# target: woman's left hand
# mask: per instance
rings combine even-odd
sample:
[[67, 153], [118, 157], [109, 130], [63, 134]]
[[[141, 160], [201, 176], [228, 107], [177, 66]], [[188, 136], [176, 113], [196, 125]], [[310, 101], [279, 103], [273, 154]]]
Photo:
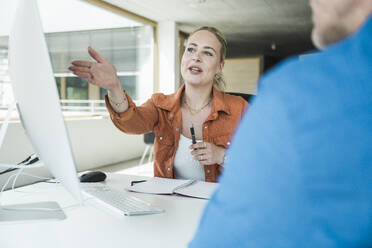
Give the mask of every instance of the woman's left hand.
[[205, 142], [197, 142], [196, 144], [192, 144], [189, 148], [192, 150], [191, 153], [194, 157], [194, 159], [198, 161], [202, 164], [205, 165], [215, 164], [219, 164], [221, 165], [224, 161], [224, 159], [225, 149], [221, 147], [214, 145], [216, 144]]

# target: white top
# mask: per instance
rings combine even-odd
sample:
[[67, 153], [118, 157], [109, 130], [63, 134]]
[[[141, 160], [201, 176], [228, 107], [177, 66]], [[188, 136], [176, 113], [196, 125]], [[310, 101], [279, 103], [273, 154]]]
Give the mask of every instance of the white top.
[[194, 159], [194, 158], [191, 154], [189, 147], [192, 143], [192, 140], [186, 137], [181, 134], [180, 137], [178, 148], [176, 152], [173, 164], [174, 172], [174, 177], [177, 179], [193, 179], [203, 181], [205, 181], [205, 177], [204, 166]]

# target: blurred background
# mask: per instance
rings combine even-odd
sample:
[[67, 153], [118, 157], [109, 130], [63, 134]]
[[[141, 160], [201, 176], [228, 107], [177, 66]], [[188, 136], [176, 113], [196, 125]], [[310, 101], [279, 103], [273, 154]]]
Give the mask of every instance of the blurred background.
[[[258, 81], [261, 75], [286, 58], [291, 57], [297, 58], [315, 51], [310, 39], [312, 24], [308, 0], [105, 0], [38, 0], [42, 20], [62, 109], [65, 117], [79, 171], [103, 167], [112, 171], [130, 171], [140, 173], [142, 167], [136, 166], [146, 147], [142, 135], [127, 135], [117, 130], [110, 121], [103, 101], [106, 91], [77, 78], [67, 69], [73, 59], [89, 59], [86, 47], [91, 46], [114, 64], [123, 87], [133, 98], [140, 105], [155, 92], [172, 93], [178, 89], [182, 83], [179, 68], [185, 42], [189, 33], [200, 26], [215, 26], [225, 34], [228, 44], [227, 58], [225, 64], [224, 73], [227, 83], [226, 91], [260, 95]], [[11, 0], [0, 0], [0, 124], [4, 120], [9, 104], [14, 102], [8, 70], [8, 37], [12, 24], [17, 1]], [[32, 146], [25, 135], [17, 111], [12, 111], [12, 119], [4, 143], [0, 149], [0, 163], [18, 163], [33, 152]], [[151, 160], [149, 166], [142, 170], [143, 173], [152, 174]], [[35, 169], [35, 173], [47, 176], [47, 172], [42, 169]], [[23, 179], [22, 184], [29, 183], [31, 179]]]

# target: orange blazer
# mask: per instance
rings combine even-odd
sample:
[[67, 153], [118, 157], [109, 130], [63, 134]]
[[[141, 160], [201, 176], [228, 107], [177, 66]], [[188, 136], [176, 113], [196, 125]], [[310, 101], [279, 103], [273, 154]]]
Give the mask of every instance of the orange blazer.
[[[156, 93], [148, 100], [140, 106], [136, 106], [129, 95], [125, 93], [129, 103], [128, 110], [120, 114], [115, 112], [110, 105], [107, 95], [105, 97], [106, 106], [110, 114], [111, 119], [117, 128], [128, 134], [144, 134], [152, 131], [155, 133], [154, 150], [154, 176], [169, 178], [174, 178], [173, 167], [173, 161], [178, 147], [181, 131], [182, 120], [181, 107], [181, 97], [185, 86], [183, 84], [178, 91], [169, 95], [165, 95], [161, 93]], [[213, 103], [211, 112], [202, 125], [203, 131], [203, 141], [211, 143], [226, 148], [230, 145], [230, 141], [237, 125], [241, 119], [243, 114], [248, 107], [248, 103], [243, 98], [223, 93], [213, 87]], [[209, 182], [216, 182], [220, 173], [222, 172], [222, 166], [216, 164], [204, 166], [205, 174], [205, 180]]]

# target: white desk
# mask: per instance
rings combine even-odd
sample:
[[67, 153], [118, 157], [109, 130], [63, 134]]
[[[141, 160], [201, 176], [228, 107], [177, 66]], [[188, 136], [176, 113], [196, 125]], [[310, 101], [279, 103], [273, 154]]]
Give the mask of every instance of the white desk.
[[[60, 221], [42, 221], [19, 224], [0, 224], [0, 248], [60, 248], [69, 248], [80, 247], [84, 248], [103, 247], [111, 248], [120, 247], [127, 247], [131, 248], [140, 247], [173, 247], [187, 247], [198, 225], [200, 217], [207, 200], [176, 196], [153, 195], [136, 193], [130, 193], [138, 197], [162, 208], [167, 212], [161, 214], [127, 217], [108, 210], [94, 203], [96, 200], [88, 200], [85, 205], [64, 210], [67, 219]], [[4, 204], [12, 204], [39, 201], [57, 201], [63, 208], [77, 203], [64, 188], [58, 184], [38, 183], [17, 189], [23, 192], [5, 192], [2, 199]], [[143, 179], [143, 177], [114, 174], [108, 174], [106, 181], [108, 185], [120, 189], [129, 184], [131, 180]]]

